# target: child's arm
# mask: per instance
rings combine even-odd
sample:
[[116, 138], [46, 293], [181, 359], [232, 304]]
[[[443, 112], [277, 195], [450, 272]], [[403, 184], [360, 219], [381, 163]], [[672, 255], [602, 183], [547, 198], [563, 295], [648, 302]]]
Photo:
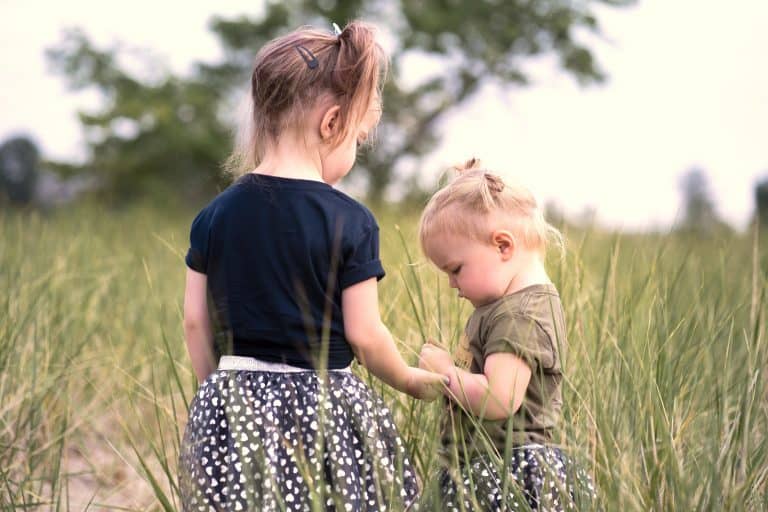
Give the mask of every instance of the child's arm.
[[216, 363], [213, 348], [213, 338], [207, 303], [207, 275], [200, 273], [187, 268], [184, 304], [184, 317], [183, 324], [186, 343], [194, 371], [200, 384], [215, 370]]
[[417, 398], [431, 400], [440, 395], [441, 389], [447, 382], [444, 376], [433, 372], [408, 366], [395, 346], [391, 333], [383, 324], [379, 316], [377, 282], [376, 278], [371, 278], [345, 288], [342, 292], [342, 305], [345, 335], [359, 361], [376, 376], [387, 384], [398, 390], [409, 394]]
[[445, 392], [451, 398], [473, 414], [491, 420], [504, 419], [515, 413], [521, 405], [531, 376], [531, 369], [522, 359], [511, 353], [493, 353], [486, 360], [483, 374], [471, 373], [455, 366], [449, 353], [436, 345], [428, 343], [422, 347], [420, 358], [420, 367], [433, 370], [449, 377], [450, 383]]

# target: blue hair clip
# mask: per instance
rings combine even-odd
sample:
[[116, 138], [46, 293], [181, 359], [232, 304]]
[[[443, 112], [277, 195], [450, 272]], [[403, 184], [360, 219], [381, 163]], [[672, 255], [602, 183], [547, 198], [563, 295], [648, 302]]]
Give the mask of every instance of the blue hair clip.
[[314, 69], [318, 67], [318, 62], [314, 54], [303, 45], [296, 45], [295, 47], [297, 51], [310, 69]]
[[332, 24], [334, 35], [338, 37], [339, 36], [341, 35], [342, 31], [338, 25], [334, 22]]

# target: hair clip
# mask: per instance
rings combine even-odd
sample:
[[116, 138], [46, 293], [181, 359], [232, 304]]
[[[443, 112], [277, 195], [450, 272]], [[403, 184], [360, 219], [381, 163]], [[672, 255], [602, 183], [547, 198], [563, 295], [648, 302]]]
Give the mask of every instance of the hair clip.
[[302, 45], [296, 45], [295, 47], [297, 51], [310, 69], [314, 69], [318, 67], [319, 63], [313, 53], [304, 46]]
[[341, 35], [342, 31], [338, 25], [334, 22], [332, 23], [333, 31], [334, 35], [338, 37], [339, 36]]

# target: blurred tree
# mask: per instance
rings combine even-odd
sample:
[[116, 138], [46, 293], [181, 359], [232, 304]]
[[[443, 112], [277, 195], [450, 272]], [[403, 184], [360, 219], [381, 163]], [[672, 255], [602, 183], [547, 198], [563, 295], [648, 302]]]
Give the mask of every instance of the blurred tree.
[[[47, 51], [54, 69], [67, 77], [69, 85], [74, 91], [93, 87], [101, 93], [103, 105], [97, 112], [80, 112], [79, 116], [90, 148], [90, 157], [83, 169], [102, 178], [106, 192], [123, 197], [151, 191], [156, 185], [172, 186], [194, 193], [210, 189], [223, 182], [218, 170], [230, 144], [230, 131], [218, 114], [222, 98], [220, 90], [198, 77], [182, 78], [161, 71], [158, 76], [143, 79], [131, 75], [118, 64], [123, 53], [120, 47], [104, 50], [96, 49], [82, 32], [75, 30], [66, 33], [63, 44]], [[143, 57], [146, 70], [157, 66], [147, 57]]]
[[704, 171], [694, 167], [683, 174], [680, 183], [681, 191], [683, 198], [683, 218], [680, 224], [682, 230], [699, 235], [711, 234], [718, 230], [725, 228], [725, 224], [719, 217], [716, 211], [715, 203], [710, 190], [708, 177]]
[[0, 147], [0, 195], [5, 195], [14, 204], [28, 204], [34, 199], [35, 187], [39, 173], [39, 151], [36, 145], [29, 137], [20, 136], [7, 139]]
[[[224, 46], [226, 58], [222, 64], [198, 64], [191, 77], [183, 78], [167, 75], [155, 82], [143, 81], [117, 66], [118, 49], [97, 51], [81, 32], [69, 32], [61, 46], [49, 52], [52, 63], [77, 88], [96, 86], [108, 101], [98, 114], [81, 114], [92, 152], [91, 168], [109, 176], [119, 188], [136, 187], [153, 179], [191, 181], [206, 175], [208, 183], [222, 183], [218, 167], [231, 145], [223, 110], [232, 110], [232, 92], [244, 89], [255, 52], [268, 40], [302, 24], [330, 27], [331, 20], [342, 24], [354, 18], [373, 19], [394, 38], [389, 79], [384, 90], [385, 112], [379, 129], [376, 150], [363, 155], [359, 160], [371, 199], [380, 199], [393, 179], [413, 177], [421, 157], [429, 153], [437, 142], [437, 123], [450, 110], [465, 101], [485, 83], [526, 84], [528, 79], [521, 65], [528, 57], [551, 55], [582, 84], [601, 81], [604, 77], [589, 50], [579, 40], [578, 31], [599, 33], [599, 25], [590, 7], [596, 4], [627, 5], [633, 0], [586, 0], [580, 3], [567, 0], [517, 0], [501, 2], [493, 0], [424, 0], [417, 2], [373, 0], [326, 0], [319, 2], [291, 0], [267, 3], [259, 18], [213, 19], [210, 25]], [[404, 62], [414, 56], [426, 57], [439, 65], [415, 84], [403, 77]]]
[[755, 213], [755, 217], [759, 224], [759, 227], [764, 230], [768, 228], [768, 177], [765, 177], [755, 185], [755, 205], [756, 209]]

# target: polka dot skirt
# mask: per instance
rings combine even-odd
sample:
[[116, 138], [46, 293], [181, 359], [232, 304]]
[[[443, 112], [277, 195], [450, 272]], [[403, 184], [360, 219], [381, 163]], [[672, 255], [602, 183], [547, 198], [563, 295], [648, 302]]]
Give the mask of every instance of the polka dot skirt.
[[491, 462], [489, 458], [481, 457], [473, 459], [458, 472], [442, 469], [426, 490], [420, 506], [420, 511], [523, 511], [527, 510], [548, 511], [592, 510], [596, 493], [591, 479], [581, 468], [576, 468], [558, 448], [538, 445], [527, 447], [514, 448], [507, 469], [509, 476], [505, 484], [501, 477], [503, 470]]
[[418, 491], [416, 477], [389, 411], [383, 402], [357, 377], [348, 371], [329, 371], [324, 379], [315, 371], [281, 372], [219, 369], [202, 384], [192, 402], [180, 455], [180, 486], [183, 511], [278, 511], [365, 511], [404, 510], [416, 499]]

